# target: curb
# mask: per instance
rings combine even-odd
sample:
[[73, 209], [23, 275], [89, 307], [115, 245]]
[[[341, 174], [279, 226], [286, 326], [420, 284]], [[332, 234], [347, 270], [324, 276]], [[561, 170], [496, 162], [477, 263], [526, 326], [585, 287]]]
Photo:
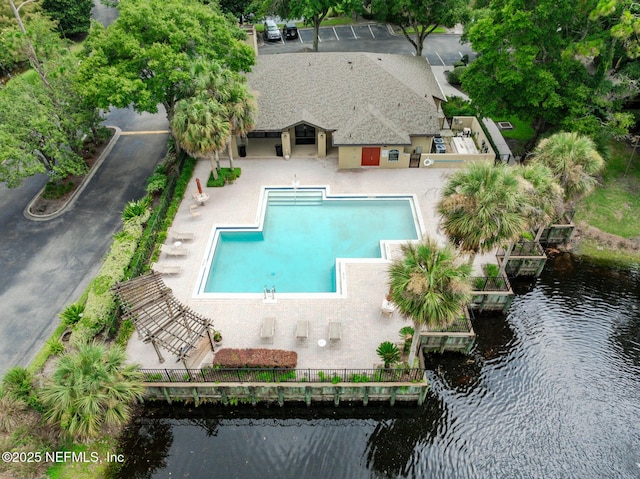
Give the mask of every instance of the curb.
[[96, 163], [84, 179], [81, 185], [70, 197], [66, 203], [60, 209], [53, 213], [42, 215], [35, 215], [30, 212], [31, 207], [37, 200], [46, 187], [44, 187], [36, 194], [23, 211], [23, 214], [26, 219], [33, 221], [47, 221], [56, 218], [66, 212], [69, 207], [73, 205], [79, 196], [84, 190], [96, 172], [101, 166], [104, 161], [121, 135], [121, 129], [116, 126], [107, 126], [107, 128], [113, 129], [114, 133], [109, 143], [101, 154]]

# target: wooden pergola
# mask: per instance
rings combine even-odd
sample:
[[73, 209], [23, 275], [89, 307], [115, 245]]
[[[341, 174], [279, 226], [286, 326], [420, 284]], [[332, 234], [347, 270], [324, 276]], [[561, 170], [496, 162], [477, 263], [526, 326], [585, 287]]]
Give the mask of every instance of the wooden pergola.
[[123, 312], [123, 319], [130, 319], [134, 324], [140, 338], [152, 344], [161, 363], [165, 361], [158, 347], [163, 348], [176, 356], [178, 361], [182, 360], [186, 364], [186, 359], [192, 351], [196, 349], [201, 338], [207, 335], [212, 351], [214, 347], [211, 329], [212, 324], [209, 319], [195, 312], [182, 304], [173, 297], [171, 289], [164, 284], [159, 273], [152, 272], [115, 285], [112, 290], [117, 297]]

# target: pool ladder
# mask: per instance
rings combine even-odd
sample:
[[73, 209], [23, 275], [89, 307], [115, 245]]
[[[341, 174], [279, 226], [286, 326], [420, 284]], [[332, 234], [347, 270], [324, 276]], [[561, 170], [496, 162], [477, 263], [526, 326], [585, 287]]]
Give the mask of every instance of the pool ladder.
[[267, 286], [265, 285], [263, 289], [264, 297], [265, 300], [268, 299], [268, 295], [272, 296], [271, 297], [270, 299], [275, 300], [275, 296], [276, 290], [275, 286], [271, 286], [273, 287], [269, 290]]

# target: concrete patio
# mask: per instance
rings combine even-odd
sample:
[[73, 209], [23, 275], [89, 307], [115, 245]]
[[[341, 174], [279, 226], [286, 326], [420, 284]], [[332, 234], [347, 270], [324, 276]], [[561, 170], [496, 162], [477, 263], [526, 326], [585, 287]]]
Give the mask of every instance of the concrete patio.
[[[187, 256], [177, 257], [161, 255], [157, 263], [182, 266], [181, 274], [166, 275], [164, 279], [177, 299], [197, 312], [210, 318], [223, 337], [223, 347], [238, 348], [253, 348], [264, 347], [297, 351], [299, 368], [371, 368], [380, 362], [375, 350], [382, 341], [400, 342], [399, 329], [411, 323], [396, 312], [391, 318], [381, 314], [381, 303], [387, 291], [387, 262], [367, 263], [349, 263], [346, 269], [347, 298], [287, 299], [275, 297], [276, 302], [259, 299], [200, 299], [193, 296], [212, 232], [217, 225], [239, 225], [256, 223], [261, 186], [291, 186], [295, 176], [301, 186], [329, 186], [329, 194], [373, 194], [394, 193], [415, 195], [426, 233], [444, 243], [445, 239], [438, 231], [438, 220], [435, 208], [441, 188], [451, 170], [423, 168], [409, 169], [378, 169], [338, 170], [336, 157], [321, 158], [268, 159], [242, 158], [235, 161], [235, 166], [242, 168], [242, 175], [235, 183], [221, 188], [205, 188], [210, 198], [204, 206], [198, 206], [201, 216], [195, 217], [190, 213], [191, 193], [196, 192], [196, 178], [200, 179], [204, 188], [211, 167], [209, 161], [199, 160], [192, 180], [172, 226], [179, 232], [195, 232], [195, 239], [181, 243], [189, 250]], [[135, 332], [127, 348], [128, 358], [146, 368], [183, 368], [168, 353], [162, 352], [167, 361], [160, 363], [152, 345], [142, 343]], [[328, 338], [329, 321], [342, 321], [342, 339], [338, 347], [320, 346], [317, 341]], [[274, 343], [262, 344], [260, 337], [261, 323], [264, 316], [276, 316]], [[188, 367], [203, 367], [210, 363], [212, 356], [204, 342], [202, 350], [191, 355]], [[305, 345], [298, 344], [295, 337], [296, 323], [300, 319], [310, 320], [309, 339]], [[485, 258], [476, 258], [477, 265]]]

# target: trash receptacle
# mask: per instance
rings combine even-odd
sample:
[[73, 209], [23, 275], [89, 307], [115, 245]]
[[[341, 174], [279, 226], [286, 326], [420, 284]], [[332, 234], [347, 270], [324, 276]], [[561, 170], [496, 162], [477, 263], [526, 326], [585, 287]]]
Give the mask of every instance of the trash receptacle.
[[276, 144], [275, 146], [276, 154], [277, 156], [282, 157], [283, 155], [283, 153], [282, 144]]
[[238, 145], [238, 152], [240, 157], [246, 157], [246, 145]]

